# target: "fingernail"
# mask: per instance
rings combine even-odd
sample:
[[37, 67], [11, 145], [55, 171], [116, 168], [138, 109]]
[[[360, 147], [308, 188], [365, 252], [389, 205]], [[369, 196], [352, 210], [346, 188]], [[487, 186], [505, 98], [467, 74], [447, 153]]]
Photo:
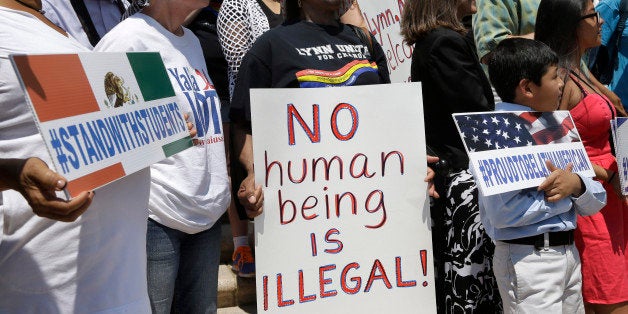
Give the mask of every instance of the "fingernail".
[[254, 196], [249, 196], [248, 201], [252, 203], [255, 203], [256, 201], [256, 197]]
[[58, 189], [62, 189], [66, 186], [66, 182], [63, 180], [58, 180], [56, 183], [57, 190]]

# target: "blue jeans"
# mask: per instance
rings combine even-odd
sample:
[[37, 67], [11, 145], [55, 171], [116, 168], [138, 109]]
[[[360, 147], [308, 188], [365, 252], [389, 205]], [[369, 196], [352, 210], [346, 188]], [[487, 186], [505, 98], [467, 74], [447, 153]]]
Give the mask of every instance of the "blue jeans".
[[147, 254], [148, 262], [147, 266], [148, 288], [152, 312], [157, 314], [182, 313], [217, 313], [217, 293], [218, 271], [220, 252], [220, 223], [216, 223], [209, 229], [196, 234], [189, 234], [169, 228], [149, 219], [147, 234]]

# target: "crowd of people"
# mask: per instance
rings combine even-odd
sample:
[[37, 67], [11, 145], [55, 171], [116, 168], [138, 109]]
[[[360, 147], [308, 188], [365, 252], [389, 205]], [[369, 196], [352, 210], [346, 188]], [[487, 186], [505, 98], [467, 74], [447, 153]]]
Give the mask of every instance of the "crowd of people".
[[[234, 242], [233, 269], [240, 277], [255, 277], [255, 263], [248, 239], [248, 220], [263, 213], [264, 194], [254, 176], [250, 100], [250, 88], [308, 88], [391, 83], [385, 52], [367, 28], [357, 0], [98, 0], [76, 1], [46, 0], [0, 0], [0, 273], [0, 313], [128, 312], [133, 313], [216, 313], [220, 236], [219, 218], [227, 212]], [[628, 86], [623, 79], [628, 45], [620, 46], [618, 64], [609, 87], [599, 82], [583, 62], [589, 49], [626, 39], [611, 40], [618, 23], [626, 23], [620, 0], [601, 0], [597, 6], [590, 0], [405, 0], [401, 14], [401, 36], [413, 48], [410, 80], [422, 82], [426, 143], [428, 154], [427, 192], [430, 196], [437, 311], [445, 313], [628, 313], [628, 218], [623, 215], [628, 204], [621, 191], [609, 120], [627, 114], [622, 105]], [[88, 52], [159, 51], [168, 73], [185, 73], [198, 82], [212, 82], [189, 88], [170, 75], [178, 102], [183, 108], [195, 146], [94, 191], [85, 191], [67, 201], [62, 194], [68, 180], [48, 168], [52, 164], [9, 57], [13, 54], [53, 54]], [[484, 112], [497, 110], [550, 112], [569, 109], [595, 171], [594, 179], [546, 163], [551, 173], [539, 187], [486, 196], [478, 189], [465, 148], [451, 115], [466, 112]], [[364, 47], [349, 58], [325, 60], [297, 52], [300, 47], [351, 45]], [[323, 78], [305, 74], [322, 71], [337, 75]]]

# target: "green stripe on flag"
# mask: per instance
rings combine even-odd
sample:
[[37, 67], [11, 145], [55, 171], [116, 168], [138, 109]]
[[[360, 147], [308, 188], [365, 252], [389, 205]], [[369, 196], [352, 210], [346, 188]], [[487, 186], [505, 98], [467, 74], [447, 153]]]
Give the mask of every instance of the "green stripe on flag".
[[183, 138], [171, 143], [162, 146], [162, 148], [166, 157], [169, 157], [188, 148], [193, 146], [192, 140], [189, 136], [184, 138]]
[[175, 94], [161, 57], [159, 53], [155, 52], [128, 52], [127, 56], [141, 91], [143, 97], [145, 101], [149, 101], [174, 96]]

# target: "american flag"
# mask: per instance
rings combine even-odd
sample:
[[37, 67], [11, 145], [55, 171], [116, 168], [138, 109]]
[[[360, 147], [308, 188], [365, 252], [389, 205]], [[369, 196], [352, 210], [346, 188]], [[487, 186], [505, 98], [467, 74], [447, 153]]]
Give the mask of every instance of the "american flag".
[[499, 149], [559, 143], [580, 142], [580, 137], [568, 111], [544, 112], [505, 112], [498, 112], [471, 114], [455, 114], [454, 118], [458, 126], [459, 131], [468, 152], [476, 152]]

